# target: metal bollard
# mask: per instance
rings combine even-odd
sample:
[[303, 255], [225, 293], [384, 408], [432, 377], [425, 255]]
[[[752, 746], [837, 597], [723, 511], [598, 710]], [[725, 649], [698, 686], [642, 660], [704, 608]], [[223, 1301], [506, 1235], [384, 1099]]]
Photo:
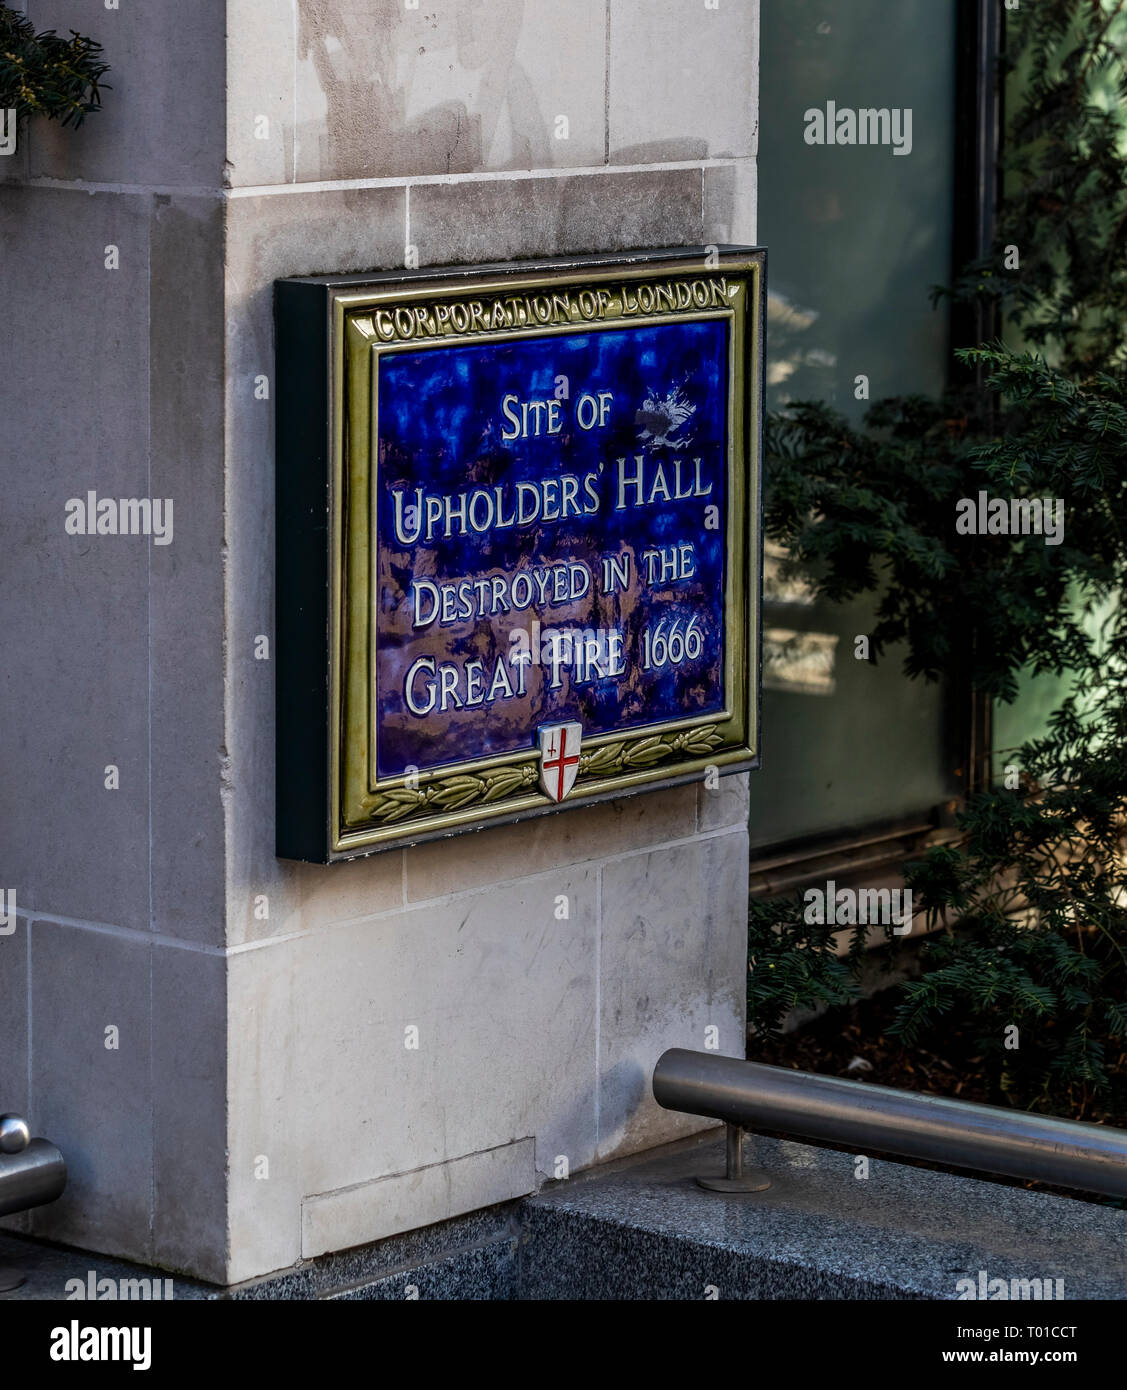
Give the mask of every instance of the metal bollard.
[[0, 1115], [0, 1217], [53, 1202], [64, 1192], [67, 1177], [65, 1161], [57, 1147], [43, 1138], [32, 1139], [28, 1125], [21, 1117], [11, 1114]]
[[744, 1129], [739, 1125], [729, 1121], [726, 1124], [726, 1170], [724, 1175], [697, 1176], [695, 1180], [698, 1186], [707, 1190], [728, 1194], [755, 1193], [767, 1190], [772, 1184], [765, 1170], [745, 1167], [743, 1161], [743, 1147]]

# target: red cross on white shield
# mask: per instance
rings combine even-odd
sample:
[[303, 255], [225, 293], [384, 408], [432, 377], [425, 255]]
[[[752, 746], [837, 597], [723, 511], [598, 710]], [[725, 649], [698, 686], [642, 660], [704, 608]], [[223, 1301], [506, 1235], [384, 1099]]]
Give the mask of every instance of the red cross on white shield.
[[574, 786], [578, 772], [582, 734], [582, 725], [577, 721], [539, 726], [538, 733], [541, 754], [540, 787], [553, 801], [562, 801]]

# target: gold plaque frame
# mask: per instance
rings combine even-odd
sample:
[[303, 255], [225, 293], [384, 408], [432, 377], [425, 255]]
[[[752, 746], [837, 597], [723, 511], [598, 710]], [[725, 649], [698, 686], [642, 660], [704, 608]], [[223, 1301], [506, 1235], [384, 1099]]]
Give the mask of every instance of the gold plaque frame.
[[[410, 278], [348, 277], [285, 284], [320, 287], [325, 292], [328, 424], [327, 473], [327, 834], [324, 854], [302, 852], [296, 857], [347, 858], [377, 850], [701, 778], [710, 767], [729, 773], [758, 766], [761, 554], [760, 514], [765, 252], [757, 248], [695, 248], [558, 262], [418, 274]], [[721, 712], [664, 721], [618, 733], [584, 736], [576, 784], [567, 799], [557, 804], [539, 790], [539, 752], [534, 748], [473, 759], [405, 776], [378, 779], [375, 760], [379, 734], [374, 675], [377, 600], [374, 505], [378, 472], [379, 366], [383, 354], [527, 338], [721, 318], [728, 320], [727, 500], [724, 623], [724, 698]], [[279, 798], [279, 853], [286, 851]], [[285, 775], [279, 731], [279, 777]]]

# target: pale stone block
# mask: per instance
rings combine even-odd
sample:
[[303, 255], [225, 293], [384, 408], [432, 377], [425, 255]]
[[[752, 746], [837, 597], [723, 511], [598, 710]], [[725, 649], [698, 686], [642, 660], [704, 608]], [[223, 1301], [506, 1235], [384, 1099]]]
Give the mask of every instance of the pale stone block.
[[227, 1207], [227, 1074], [226, 961], [222, 954], [155, 945], [152, 954], [152, 1093], [153, 1165], [152, 1259], [164, 1268], [191, 1270], [197, 1276], [221, 1283], [226, 1275]]
[[297, 955], [301, 994], [291, 1027], [300, 1064], [302, 1105], [317, 1133], [339, 1133], [343, 1116], [356, 1137], [354, 1144], [311, 1148], [306, 1166], [306, 1193], [324, 1192], [390, 1173], [405, 1172], [530, 1135], [537, 1137], [538, 1161], [545, 1166], [562, 1153], [574, 1168], [589, 1160], [594, 1145], [592, 1075], [594, 1066], [596, 889], [594, 869], [573, 868], [412, 910], [382, 921], [339, 928], [301, 941]]
[[422, 185], [411, 189], [411, 241], [418, 246], [420, 264], [479, 262], [536, 256], [700, 243], [702, 227], [702, 184], [699, 170], [618, 172], [509, 181]]
[[223, 867], [224, 829], [222, 798], [224, 605], [222, 564], [224, 528], [223, 422], [224, 399], [223, 208], [219, 197], [156, 197], [151, 228], [150, 287], [154, 310], [149, 325], [151, 492], [174, 500], [174, 543], [151, 548], [149, 602], [152, 799], [152, 927], [161, 933], [220, 945], [224, 931]]
[[605, 0], [489, 0], [451, 0], [440, 6], [406, 8], [400, 0], [300, 0], [296, 72], [297, 176], [298, 181], [448, 174], [494, 170], [602, 165], [605, 151]]
[[755, 155], [758, 93], [758, 4], [751, 0], [723, 0], [714, 8], [707, 8], [703, 0], [618, 0], [610, 7], [609, 142], [611, 162], [635, 164]]
[[720, 776], [718, 786], [712, 790], [703, 781], [698, 785], [699, 805], [699, 824], [702, 832], [735, 826], [747, 827], [749, 799], [749, 779], [757, 774], [753, 772]]
[[[300, 1205], [306, 1189], [302, 1172], [304, 1156], [318, 1145], [338, 1143], [337, 1132], [318, 1133], [295, 1091], [301, 1062], [294, 1033], [295, 1014], [301, 998], [294, 940], [230, 954], [227, 973], [228, 1181], [228, 1250], [225, 1283], [237, 1282], [296, 1263], [300, 1257]], [[334, 1015], [332, 1001], [324, 1001], [323, 1026], [348, 1031], [348, 1017]], [[342, 1117], [340, 1127], [347, 1132], [350, 1123]]]
[[623, 857], [602, 869], [601, 1020], [599, 1072], [600, 1100], [599, 1159], [605, 1159], [663, 1143], [708, 1126], [708, 1121], [661, 1109], [651, 1096], [653, 1066], [666, 1048], [679, 1047], [743, 1057], [746, 990], [748, 843], [746, 831], [740, 830], [691, 844]]
[[35, 1235], [145, 1262], [152, 1260], [151, 1211], [153, 1125], [150, 1024], [151, 948], [146, 942], [39, 920], [32, 923], [32, 1105], [36, 1130], [58, 1146], [67, 1162], [68, 1186], [60, 1199], [31, 1213], [31, 1229]]
[[727, 165], [709, 166], [704, 172], [705, 205], [704, 210], [704, 239], [707, 244], [757, 244], [757, 164], [751, 159]]
[[30, 13], [38, 30], [54, 29], [64, 36], [73, 28], [101, 42], [110, 68], [101, 111], [88, 117], [77, 130], [39, 119], [34, 124], [31, 146], [32, 176], [114, 183], [217, 187], [222, 180], [224, 152], [224, 44], [225, 0], [193, 0], [189, 6], [174, 0], [124, 0], [113, 10], [102, 4], [75, 4], [73, 0], [35, 0]]
[[534, 1140], [527, 1138], [503, 1146], [305, 1200], [302, 1209], [302, 1258], [311, 1258], [360, 1243], [378, 1240], [529, 1194], [537, 1187]]
[[294, 77], [296, 61], [293, 0], [273, 0], [267, 5], [258, 0], [226, 0], [227, 24], [226, 63], [226, 183], [232, 187], [275, 185], [292, 181], [294, 174]]
[[[296, 1261], [301, 1199], [424, 1168], [535, 1136], [537, 1169], [552, 1173], [558, 1155], [575, 1171], [593, 1161], [595, 1146], [595, 980], [596, 884], [594, 870], [579, 868], [237, 953], [231, 959], [229, 999], [232, 1278], [243, 1278]], [[253, 1177], [260, 1155], [269, 1158], [269, 1181]], [[567, 919], [557, 918], [561, 897], [567, 901]], [[430, 1220], [422, 1206], [416, 1224]], [[360, 1232], [344, 1244], [371, 1238]]]
[[567, 865], [605, 857], [611, 847], [616, 853], [693, 836], [696, 830], [696, 809], [692, 786], [684, 786], [645, 793], [566, 812], [545, 815], [529, 821], [420, 845], [406, 851], [407, 900], [417, 902], [490, 884], [506, 882]]
[[[229, 757], [228, 928], [231, 944], [301, 930], [320, 921], [356, 915], [347, 905], [349, 894], [374, 893], [372, 912], [402, 901], [401, 860], [395, 854], [325, 874], [276, 859], [274, 841], [274, 663], [254, 660], [255, 637], [265, 634], [273, 641], [274, 507], [274, 402], [256, 399], [256, 378], [274, 373], [273, 283], [276, 278], [392, 266], [403, 262], [406, 193], [398, 188], [232, 196], [227, 211], [227, 526], [231, 541], [227, 564], [228, 680], [232, 699], [226, 746]], [[256, 899], [268, 898], [269, 919], [255, 915]], [[340, 890], [346, 895], [343, 911], [331, 905]]]
[[392, 849], [362, 859], [328, 865], [299, 864], [292, 867], [300, 896], [300, 930], [315, 930], [346, 921], [370, 917], [401, 907], [404, 902], [404, 851]]
[[[7, 559], [0, 594], [0, 623], [10, 674], [0, 685], [0, 726], [5, 732], [0, 798], [5, 884], [16, 888], [23, 909], [146, 929], [149, 925], [148, 609], [149, 538], [141, 535], [76, 535], [65, 532], [68, 499], [147, 497], [149, 199], [11, 186], [0, 200], [0, 246], [4, 247], [4, 272], [0, 279], [0, 322], [20, 329], [0, 335], [0, 380], [21, 384], [22, 408], [7, 411], [3, 422], [4, 504], [0, 509], [0, 551]], [[77, 351], [75, 338], [87, 329], [97, 337], [97, 351]], [[106, 270], [106, 246], [117, 247], [120, 269]], [[105, 768], [118, 768], [119, 789], [107, 790]]]

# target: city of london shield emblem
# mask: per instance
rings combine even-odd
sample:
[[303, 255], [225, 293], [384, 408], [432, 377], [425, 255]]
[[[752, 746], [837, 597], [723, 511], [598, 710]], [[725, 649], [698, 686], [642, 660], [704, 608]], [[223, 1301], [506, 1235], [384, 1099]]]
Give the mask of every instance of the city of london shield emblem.
[[541, 756], [540, 787], [553, 801], [562, 801], [573, 788], [578, 772], [582, 734], [582, 725], [576, 721], [539, 726], [538, 733]]

